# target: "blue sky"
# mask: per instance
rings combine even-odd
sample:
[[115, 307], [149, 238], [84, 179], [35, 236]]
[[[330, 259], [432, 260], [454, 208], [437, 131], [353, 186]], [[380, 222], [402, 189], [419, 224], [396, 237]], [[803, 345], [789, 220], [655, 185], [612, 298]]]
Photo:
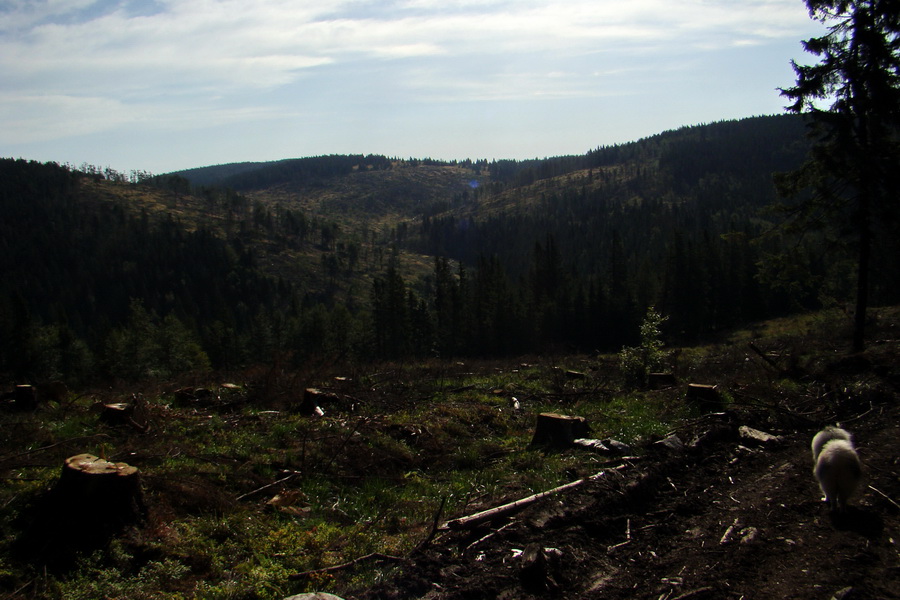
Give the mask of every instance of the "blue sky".
[[162, 172], [228, 162], [269, 160], [337, 153], [371, 153], [402, 157], [453, 159], [529, 158], [583, 153], [598, 146], [627, 142], [681, 126], [781, 112], [785, 103], [776, 90], [794, 84], [790, 59], [810, 63], [799, 41], [824, 33], [824, 26], [809, 18], [804, 1], [793, 0], [0, 0], [0, 156]]

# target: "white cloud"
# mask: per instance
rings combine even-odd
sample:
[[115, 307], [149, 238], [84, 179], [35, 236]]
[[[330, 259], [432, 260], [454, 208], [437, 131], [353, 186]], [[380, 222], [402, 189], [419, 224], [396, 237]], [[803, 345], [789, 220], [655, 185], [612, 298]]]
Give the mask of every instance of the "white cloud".
[[[72, 75], [89, 74], [95, 85], [116, 81], [132, 85], [145, 79], [147, 89], [162, 83], [264, 87], [282, 85], [297, 76], [296, 71], [340, 61], [364, 60], [368, 57], [395, 58], [480, 54], [489, 59], [511, 51], [574, 53], [659, 46], [680, 40], [712, 47], [777, 35], [797, 26], [803, 10], [789, 9], [787, 0], [732, 3], [696, 0], [674, 3], [660, 0], [539, 2], [492, 3], [416, 1], [379, 11], [377, 2], [301, 2], [234, 0], [167, 0], [159, 13], [131, 17], [126, 6], [75, 24], [68, 20], [77, 5], [58, 2], [38, 3], [43, 10], [29, 10], [30, 3], [15, 3], [10, 15], [20, 23], [29, 15], [45, 22], [11, 35], [5, 30], [0, 43], [2, 70], [20, 81], [42, 76], [71, 84]], [[77, 6], [87, 9], [91, 2], [79, 2]]]
[[801, 0], [336, 0], [5, 0], [0, 5], [0, 145], [78, 135], [131, 127], [183, 128], [227, 126], [236, 122], [363, 110], [370, 106], [403, 110], [403, 104], [593, 98], [630, 95], [646, 89], [650, 78], [701, 63], [684, 58], [699, 52], [709, 56], [730, 48], [752, 49], [776, 40], [805, 38], [811, 24]]
[[131, 111], [116, 100], [100, 97], [80, 97], [57, 95], [24, 96], [16, 94], [2, 93], [0, 99], [0, 126], [3, 132], [0, 138], [4, 143], [15, 144], [29, 142], [37, 142], [109, 130], [131, 122]]

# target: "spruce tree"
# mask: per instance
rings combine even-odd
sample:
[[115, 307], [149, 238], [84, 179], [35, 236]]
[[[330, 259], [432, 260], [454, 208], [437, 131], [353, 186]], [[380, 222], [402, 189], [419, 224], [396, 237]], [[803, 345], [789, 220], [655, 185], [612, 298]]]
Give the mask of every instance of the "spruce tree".
[[869, 299], [869, 277], [875, 221], [897, 219], [898, 166], [900, 162], [897, 133], [900, 122], [900, 4], [894, 0], [806, 0], [811, 17], [828, 25], [828, 34], [804, 41], [804, 49], [820, 58], [816, 65], [792, 64], [797, 75], [796, 86], [780, 90], [793, 103], [787, 107], [791, 112], [810, 114], [813, 127], [814, 143], [807, 162], [794, 172], [779, 177], [776, 182], [781, 195], [795, 201], [784, 207], [790, 227], [800, 231], [826, 227], [839, 230], [849, 222], [856, 245], [857, 279], [853, 347], [856, 352], [864, 348], [866, 315]]

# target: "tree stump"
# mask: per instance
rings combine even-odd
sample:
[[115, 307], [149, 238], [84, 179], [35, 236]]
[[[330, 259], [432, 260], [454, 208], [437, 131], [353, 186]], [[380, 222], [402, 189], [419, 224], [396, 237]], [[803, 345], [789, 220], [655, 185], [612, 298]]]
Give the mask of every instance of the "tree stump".
[[139, 398], [135, 398], [133, 403], [117, 403], [103, 404], [100, 416], [100, 420], [105, 423], [112, 426], [122, 426], [127, 425], [145, 433], [149, 431], [149, 416], [145, 403]]
[[588, 421], [583, 417], [564, 415], [553, 413], [540, 413], [538, 417], [531, 445], [536, 446], [568, 447], [572, 445], [575, 439], [588, 437], [589, 429]]
[[714, 385], [700, 384], [690, 383], [688, 386], [686, 397], [688, 401], [714, 408], [721, 408], [722, 403], [722, 399], [718, 391], [718, 386]]
[[106, 544], [110, 538], [126, 526], [141, 523], [147, 514], [143, 499], [138, 469], [125, 463], [113, 463], [89, 454], [79, 454], [66, 459], [56, 485], [38, 500], [23, 516], [25, 520], [22, 534], [15, 542], [15, 553], [28, 560], [54, 570], [67, 571], [73, 567], [79, 554], [88, 554]]
[[36, 409], [38, 405], [36, 390], [33, 386], [26, 384], [19, 385], [16, 385], [14, 395], [15, 408], [19, 410], [28, 411], [32, 411]]
[[539, 543], [530, 543], [525, 548], [521, 557], [520, 578], [525, 589], [536, 592], [543, 592], [547, 591], [549, 582], [548, 567], [548, 557]]
[[103, 405], [100, 420], [109, 425], [124, 425], [128, 424], [132, 417], [134, 410], [133, 404], [125, 403], [112, 403]]
[[80, 454], [67, 458], [54, 491], [59, 509], [70, 511], [72, 518], [79, 519], [100, 520], [99, 526], [104, 529], [136, 521], [143, 515], [144, 507], [139, 472], [137, 468], [121, 462], [113, 463], [90, 454]]
[[314, 388], [305, 388], [303, 397], [297, 409], [301, 414], [320, 417], [324, 415], [324, 411], [321, 406], [327, 403], [337, 403], [339, 399], [337, 395]]

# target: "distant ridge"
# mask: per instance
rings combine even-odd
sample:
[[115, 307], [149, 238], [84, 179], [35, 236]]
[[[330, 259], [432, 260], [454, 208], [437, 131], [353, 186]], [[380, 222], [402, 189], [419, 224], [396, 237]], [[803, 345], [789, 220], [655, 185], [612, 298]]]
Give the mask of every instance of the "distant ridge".
[[[229, 187], [239, 191], [259, 190], [286, 183], [308, 182], [348, 174], [354, 171], [390, 169], [395, 164], [461, 165], [489, 168], [493, 180], [516, 185], [559, 176], [579, 170], [644, 159], [651, 155], [662, 158], [680, 154], [682, 161], [690, 162], [692, 154], [703, 155], [705, 162], [717, 154], [729, 154], [737, 138], [741, 138], [748, 151], [757, 152], [770, 148], [773, 140], [795, 139], [802, 143], [805, 121], [802, 115], [785, 114], [758, 116], [687, 126], [669, 130], [630, 142], [591, 149], [584, 154], [518, 160], [514, 159], [443, 161], [426, 158], [402, 160], [374, 154], [326, 155], [255, 162], [240, 162], [193, 168], [170, 173], [187, 179], [192, 185]], [[692, 170], [705, 169], [702, 165], [692, 165]]]
[[230, 177], [262, 168], [271, 162], [241, 162], [193, 168], [174, 172], [171, 175], [177, 175], [183, 177], [189, 181], [194, 185], [214, 185], [221, 181]]

